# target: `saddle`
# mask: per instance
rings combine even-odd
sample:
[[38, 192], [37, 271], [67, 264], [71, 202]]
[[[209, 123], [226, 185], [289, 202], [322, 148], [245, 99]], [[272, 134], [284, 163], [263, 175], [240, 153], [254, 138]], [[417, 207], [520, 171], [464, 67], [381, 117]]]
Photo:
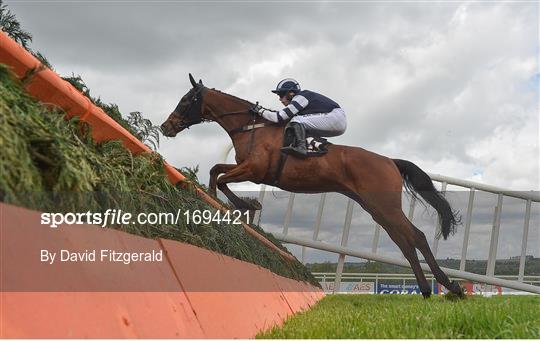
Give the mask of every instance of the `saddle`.
[[[332, 144], [326, 139], [318, 136], [307, 134], [305, 141], [307, 149], [307, 157], [316, 156], [321, 156], [327, 153], [327, 146]], [[286, 134], [283, 143], [283, 147], [291, 145], [294, 141], [295, 137], [291, 135]]]

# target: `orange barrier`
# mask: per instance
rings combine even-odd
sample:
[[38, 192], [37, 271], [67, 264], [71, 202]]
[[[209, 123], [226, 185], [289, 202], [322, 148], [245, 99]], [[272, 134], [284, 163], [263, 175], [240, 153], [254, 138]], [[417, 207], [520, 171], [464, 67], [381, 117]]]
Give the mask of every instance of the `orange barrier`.
[[[33, 70], [38, 72], [33, 77], [30, 83], [26, 86], [26, 90], [40, 101], [47, 104], [51, 104], [62, 108], [66, 113], [67, 117], [79, 116], [81, 120], [88, 123], [92, 128], [92, 136], [96, 142], [112, 140], [121, 140], [128, 150], [136, 154], [143, 152], [152, 152], [149, 148], [132, 135], [70, 84], [62, 79], [53, 71], [45, 67], [33, 56], [21, 46], [7, 36], [4, 32], [0, 31], [0, 62], [10, 66], [15, 75], [21, 78]], [[278, 253], [284, 258], [293, 261], [294, 257], [280, 249], [263, 236], [258, 233], [246, 224], [242, 224], [244, 229], [267, 247]], [[186, 178], [172, 166], [165, 162], [164, 166], [169, 179], [174, 185]], [[222, 205], [198, 187], [197, 192], [201, 198], [214, 207], [222, 211], [229, 210]]]
[[[276, 275], [262, 267], [218, 254], [204, 249], [170, 240], [160, 240], [172, 266], [202, 326], [204, 326], [205, 336], [212, 338], [248, 338], [281, 323], [286, 318], [297, 312], [306, 310], [314, 304], [324, 296], [322, 290], [316, 289], [311, 285]], [[192, 259], [198, 260], [193, 263]]]
[[[111, 229], [88, 225], [61, 225], [54, 229], [40, 224], [41, 214], [35, 211], [0, 203], [0, 288], [0, 338], [248, 338], [283, 322], [288, 316], [308, 308], [324, 296], [320, 288], [276, 275], [261, 267], [190, 245], [165, 239], [153, 240]], [[161, 261], [122, 263], [98, 259], [101, 250], [123, 252], [163, 252]], [[52, 262], [42, 260], [43, 250], [60, 253], [63, 249], [73, 253], [90, 254], [96, 249], [96, 260], [60, 261], [58, 257]]]
[[51, 338], [55, 339], [66, 338], [173, 338], [206, 338], [205, 334], [181, 293], [175, 292], [1, 292], [1, 319], [0, 338]]

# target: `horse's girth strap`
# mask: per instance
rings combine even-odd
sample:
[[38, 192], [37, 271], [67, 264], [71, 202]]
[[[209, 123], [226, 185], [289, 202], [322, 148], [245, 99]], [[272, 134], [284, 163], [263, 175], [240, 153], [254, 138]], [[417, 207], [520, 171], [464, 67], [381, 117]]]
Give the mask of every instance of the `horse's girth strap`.
[[278, 187], [280, 178], [286, 161], [287, 161], [288, 156], [289, 155], [282, 152], [280, 152], [280, 157], [279, 157], [277, 170], [275, 178], [272, 185]]
[[253, 130], [259, 128], [261, 128], [272, 125], [274, 124], [262, 123], [257, 123], [259, 124], [254, 124], [248, 125], [238, 128], [231, 130], [230, 133], [232, 135], [241, 132], [245, 132]]

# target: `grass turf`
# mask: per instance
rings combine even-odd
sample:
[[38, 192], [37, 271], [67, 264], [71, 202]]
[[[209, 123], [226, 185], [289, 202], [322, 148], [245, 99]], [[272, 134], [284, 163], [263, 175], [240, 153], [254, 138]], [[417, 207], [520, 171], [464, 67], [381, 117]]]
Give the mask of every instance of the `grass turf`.
[[283, 326], [258, 335], [258, 338], [285, 338], [292, 339], [309, 338], [313, 339], [322, 338], [372, 339], [379, 338], [420, 338], [424, 339], [441, 338], [453, 339], [458, 338], [509, 338], [513, 339], [540, 338], [540, 296], [500, 296], [488, 298], [480, 297], [473, 297], [458, 301], [451, 301], [439, 296], [426, 300], [419, 295], [333, 295], [326, 297], [310, 310], [289, 319]]

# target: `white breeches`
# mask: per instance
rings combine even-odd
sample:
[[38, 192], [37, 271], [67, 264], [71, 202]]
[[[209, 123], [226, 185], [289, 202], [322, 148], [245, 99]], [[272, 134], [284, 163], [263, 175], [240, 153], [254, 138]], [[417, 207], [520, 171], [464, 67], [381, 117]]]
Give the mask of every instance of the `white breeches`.
[[328, 113], [315, 114], [294, 116], [289, 122], [293, 122], [302, 123], [308, 133], [322, 137], [330, 137], [342, 135], [345, 131], [347, 126], [346, 117], [344, 110], [340, 108], [337, 108]]

